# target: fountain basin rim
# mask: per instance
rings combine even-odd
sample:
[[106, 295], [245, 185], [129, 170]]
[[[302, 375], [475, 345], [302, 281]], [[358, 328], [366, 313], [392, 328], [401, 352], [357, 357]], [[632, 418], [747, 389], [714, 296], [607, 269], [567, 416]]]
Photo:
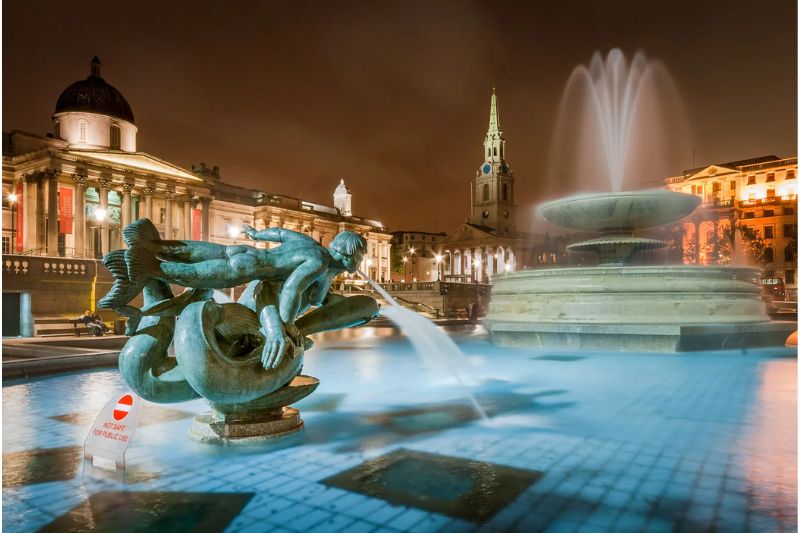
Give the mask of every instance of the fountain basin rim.
[[645, 189], [632, 191], [589, 193], [580, 194], [552, 200], [538, 205], [536, 210], [539, 215], [549, 222], [565, 228], [602, 233], [631, 233], [635, 230], [653, 228], [673, 223], [687, 216], [695, 210], [701, 202], [700, 198], [691, 194], [675, 192], [668, 189]]
[[740, 266], [673, 265], [609, 265], [607, 266], [565, 267], [519, 270], [514, 272], [503, 272], [495, 273], [493, 277], [499, 280], [514, 279], [523, 279], [533, 277], [571, 276], [578, 274], [584, 274], [591, 277], [601, 276], [615, 273], [625, 275], [634, 275], [638, 274], [645, 275], [661, 272], [663, 274], [705, 274], [710, 277], [717, 277], [722, 273], [734, 274], [738, 277], [753, 277], [760, 276], [762, 270], [756, 267]]

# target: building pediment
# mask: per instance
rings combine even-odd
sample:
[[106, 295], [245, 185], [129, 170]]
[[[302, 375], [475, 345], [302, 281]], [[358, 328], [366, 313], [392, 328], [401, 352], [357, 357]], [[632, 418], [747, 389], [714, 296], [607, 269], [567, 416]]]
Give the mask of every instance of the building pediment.
[[686, 177], [686, 181], [700, 180], [718, 177], [726, 175], [739, 173], [736, 169], [726, 167], [719, 165], [710, 165], [701, 170]]
[[449, 234], [447, 238], [442, 242], [459, 242], [464, 241], [487, 240], [495, 241], [496, 237], [491, 233], [492, 229], [487, 227], [468, 223], [462, 223], [456, 230]]
[[149, 174], [154, 173], [176, 178], [192, 181], [203, 182], [200, 178], [179, 167], [148, 154], [142, 152], [94, 151], [83, 151], [72, 150], [65, 152], [70, 156], [86, 161], [121, 170], [129, 169]]

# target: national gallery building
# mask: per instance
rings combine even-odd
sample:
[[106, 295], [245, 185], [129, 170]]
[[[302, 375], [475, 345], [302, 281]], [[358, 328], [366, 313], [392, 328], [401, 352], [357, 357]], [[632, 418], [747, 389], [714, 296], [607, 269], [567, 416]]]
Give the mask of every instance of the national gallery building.
[[71, 84], [59, 95], [52, 118], [54, 133], [43, 136], [17, 131], [3, 134], [2, 186], [3, 190], [2, 247], [4, 258], [4, 291], [14, 286], [10, 276], [33, 270], [36, 257], [65, 258], [58, 262], [45, 262], [48, 271], [58, 264], [63, 273], [96, 268], [77, 261], [98, 259], [111, 250], [124, 247], [121, 230], [132, 221], [146, 217], [154, 222], [164, 239], [195, 239], [225, 244], [246, 243], [262, 247], [267, 244], [250, 242], [238, 231], [244, 223], [256, 228], [281, 227], [307, 234], [326, 246], [339, 231], [350, 230], [365, 236], [369, 250], [360, 269], [378, 280], [390, 278], [390, 233], [380, 222], [352, 215], [352, 195], [342, 179], [335, 188], [332, 207], [289, 196], [236, 186], [222, 180], [219, 169], [201, 164], [188, 170], [148, 153], [137, 151], [137, 129], [132, 108], [120, 92], [102, 78], [100, 60], [93, 58], [89, 77]]
[[165, 239], [194, 239], [229, 244], [246, 241], [236, 230], [244, 223], [257, 227], [283, 227], [311, 235], [325, 245], [341, 230], [355, 231], [367, 237], [370, 253], [362, 266], [376, 277], [387, 276], [390, 235], [380, 222], [353, 216], [351, 209], [352, 198], [343, 181], [336, 187], [333, 206], [326, 206], [283, 195], [231, 185], [222, 181], [218, 167], [208, 168], [203, 164], [186, 169], [149, 154], [137, 151], [137, 129], [131, 107], [122, 95], [101, 77], [100, 62], [95, 58], [91, 65], [91, 76], [69, 86], [58, 99], [53, 116], [53, 133], [44, 137], [17, 131], [3, 134], [3, 253], [83, 258], [99, 258], [110, 250], [123, 247], [121, 229], [138, 218], [149, 218], [154, 222]]

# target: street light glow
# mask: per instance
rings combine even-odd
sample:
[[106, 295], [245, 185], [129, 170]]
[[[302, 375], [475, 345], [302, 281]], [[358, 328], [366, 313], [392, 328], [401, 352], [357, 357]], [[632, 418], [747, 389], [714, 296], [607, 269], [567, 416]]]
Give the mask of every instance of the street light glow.
[[11, 192], [8, 196], [8, 198], [9, 202], [14, 203], [16, 202], [18, 198], [16, 194], [13, 192]]
[[97, 222], [103, 222], [106, 218], [107, 214], [107, 210], [103, 207], [99, 207], [94, 210], [94, 217]]
[[476, 266], [480, 266], [482, 261], [480, 258], [476, 258], [474, 261], [474, 262]]
[[440, 263], [441, 262], [443, 258], [442, 255], [436, 253], [435, 258], [436, 263]]
[[367, 267], [371, 267], [373, 263], [372, 259], [370, 258], [368, 258], [366, 262]]
[[227, 233], [230, 237], [235, 239], [241, 235], [241, 231], [240, 228], [234, 225], [228, 225], [227, 229]]
[[402, 258], [402, 262], [405, 263], [408, 261], [408, 257], [404, 256]]
[[410, 249], [410, 254], [414, 255], [413, 254], [415, 253], [415, 249], [416, 248], [412, 247]]

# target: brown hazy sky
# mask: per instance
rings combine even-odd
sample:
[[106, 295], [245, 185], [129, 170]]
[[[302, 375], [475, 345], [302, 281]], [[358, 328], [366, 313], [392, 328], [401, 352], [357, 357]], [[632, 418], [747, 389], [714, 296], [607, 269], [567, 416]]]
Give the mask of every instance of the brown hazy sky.
[[[797, 73], [795, 0], [753, 0], [484, 2], [340, 2], [152, 1], [120, 2], [9, 0], [3, 2], [3, 131], [51, 132], [50, 116], [62, 89], [89, 74], [89, 60], [97, 54], [103, 62], [103, 77], [125, 95], [135, 114], [139, 149], [186, 167], [197, 162], [220, 166], [225, 181], [329, 204], [338, 179], [343, 176], [353, 192], [355, 214], [380, 219], [394, 229], [453, 230], [468, 214], [469, 182], [480, 164], [492, 85], [496, 83], [509, 160], [517, 179], [517, 202], [524, 211], [543, 195], [548, 152], [561, 92], [574, 65], [587, 62], [594, 51], [619, 47], [630, 55], [639, 48], [668, 65], [684, 99], [699, 165], [769, 154], [796, 156]], [[676, 174], [693, 163], [691, 154], [673, 163]]]

